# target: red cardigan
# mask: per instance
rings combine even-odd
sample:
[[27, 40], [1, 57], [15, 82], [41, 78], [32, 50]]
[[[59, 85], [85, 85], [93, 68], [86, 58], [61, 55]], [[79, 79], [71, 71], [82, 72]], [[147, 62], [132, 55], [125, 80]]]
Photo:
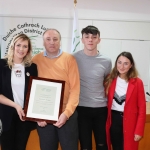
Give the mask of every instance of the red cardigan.
[[[123, 125], [124, 143], [124, 150], [138, 150], [138, 143], [140, 142], [135, 142], [134, 140], [134, 136], [135, 134], [143, 136], [145, 123], [146, 119], [146, 101], [145, 96], [143, 83], [141, 79], [137, 78], [133, 78], [129, 80], [128, 88], [127, 90], [125, 103], [124, 110]], [[114, 79], [111, 84], [108, 93], [108, 114], [106, 126], [107, 140], [107, 142], [109, 150], [111, 150], [110, 132], [111, 120], [111, 111], [112, 103], [116, 85], [116, 79]]]

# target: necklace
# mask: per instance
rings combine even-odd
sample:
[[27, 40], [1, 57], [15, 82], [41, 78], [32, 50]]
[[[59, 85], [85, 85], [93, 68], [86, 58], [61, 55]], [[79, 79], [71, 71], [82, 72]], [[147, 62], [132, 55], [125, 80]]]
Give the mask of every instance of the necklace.
[[16, 70], [15, 72], [14, 70], [16, 77], [21, 77], [22, 73], [22, 71], [20, 70]]

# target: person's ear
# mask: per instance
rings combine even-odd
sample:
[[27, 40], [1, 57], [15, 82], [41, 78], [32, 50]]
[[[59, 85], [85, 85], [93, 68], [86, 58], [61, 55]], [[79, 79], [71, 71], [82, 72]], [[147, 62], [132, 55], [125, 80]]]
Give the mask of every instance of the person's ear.
[[99, 38], [99, 40], [98, 44], [101, 42], [101, 38]]
[[84, 40], [85, 39], [81, 38], [82, 43], [84, 44]]

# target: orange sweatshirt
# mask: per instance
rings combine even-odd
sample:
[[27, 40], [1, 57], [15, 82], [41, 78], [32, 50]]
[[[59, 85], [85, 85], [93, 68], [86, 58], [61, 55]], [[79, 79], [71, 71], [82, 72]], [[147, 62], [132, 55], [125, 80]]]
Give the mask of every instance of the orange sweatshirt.
[[36, 64], [37, 64], [38, 72], [38, 76], [40, 77], [59, 80], [64, 80], [65, 82], [65, 87], [63, 105], [63, 111], [68, 118], [73, 114], [79, 102], [80, 84], [79, 74], [77, 64], [75, 58], [71, 55], [67, 53], [63, 52], [59, 57], [51, 59], [47, 57], [43, 56], [43, 52], [41, 52], [33, 57], [32, 61]]

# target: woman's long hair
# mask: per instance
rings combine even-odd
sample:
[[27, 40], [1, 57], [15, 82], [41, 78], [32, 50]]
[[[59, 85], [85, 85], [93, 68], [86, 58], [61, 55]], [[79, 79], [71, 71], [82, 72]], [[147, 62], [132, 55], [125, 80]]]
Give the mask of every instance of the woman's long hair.
[[22, 62], [25, 66], [29, 66], [31, 65], [32, 51], [32, 47], [31, 42], [28, 36], [24, 34], [20, 34], [16, 36], [15, 36], [11, 42], [10, 46], [9, 47], [7, 55], [4, 57], [7, 59], [7, 63], [10, 69], [11, 68], [12, 68], [14, 64], [13, 60], [14, 56], [14, 50], [16, 42], [20, 39], [22, 39], [24, 41], [28, 41], [28, 50], [27, 55], [23, 58], [23, 62]]
[[130, 78], [136, 78], [138, 75], [137, 69], [136, 69], [134, 60], [131, 53], [129, 52], [121, 52], [123, 53], [119, 54], [115, 62], [115, 65], [111, 72], [109, 76], [105, 79], [104, 84], [106, 91], [106, 95], [108, 94], [108, 90], [110, 86], [110, 85], [114, 78], [115, 79], [118, 75], [119, 77], [119, 73], [117, 69], [117, 62], [119, 57], [122, 56], [123, 56], [129, 59], [132, 65], [128, 72], [127, 71], [126, 77], [126, 81], [128, 82]]

